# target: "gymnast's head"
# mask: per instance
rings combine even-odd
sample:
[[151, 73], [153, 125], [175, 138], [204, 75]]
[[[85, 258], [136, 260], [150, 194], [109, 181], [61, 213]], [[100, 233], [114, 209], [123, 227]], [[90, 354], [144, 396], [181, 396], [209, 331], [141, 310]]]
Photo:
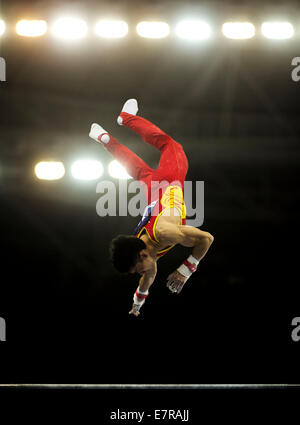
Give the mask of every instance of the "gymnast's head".
[[146, 244], [140, 239], [132, 235], [119, 235], [111, 241], [110, 248], [110, 257], [112, 262], [114, 266], [119, 272], [126, 273], [135, 273], [142, 274], [151, 269], [153, 265], [154, 260], [149, 254]]

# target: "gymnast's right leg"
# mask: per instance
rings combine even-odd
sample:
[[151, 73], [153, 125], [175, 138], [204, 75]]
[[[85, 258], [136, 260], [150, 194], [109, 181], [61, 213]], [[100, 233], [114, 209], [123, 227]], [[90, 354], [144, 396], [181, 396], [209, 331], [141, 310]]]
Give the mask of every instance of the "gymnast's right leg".
[[152, 180], [159, 181], [165, 180], [170, 182], [179, 181], [183, 187], [188, 167], [188, 162], [182, 146], [158, 127], [149, 121], [141, 117], [136, 115], [138, 109], [138, 105], [136, 99], [128, 99], [125, 103], [121, 112], [117, 120], [118, 124], [126, 126], [142, 137], [145, 142], [156, 148], [160, 151], [161, 156], [158, 168], [152, 173]]
[[136, 99], [128, 99], [125, 103], [119, 116], [117, 120], [118, 124], [128, 127], [132, 130], [137, 134], [142, 137], [145, 142], [151, 145], [156, 148], [162, 153], [169, 143], [176, 143], [175, 141], [158, 127], [146, 119], [136, 115], [138, 108]]

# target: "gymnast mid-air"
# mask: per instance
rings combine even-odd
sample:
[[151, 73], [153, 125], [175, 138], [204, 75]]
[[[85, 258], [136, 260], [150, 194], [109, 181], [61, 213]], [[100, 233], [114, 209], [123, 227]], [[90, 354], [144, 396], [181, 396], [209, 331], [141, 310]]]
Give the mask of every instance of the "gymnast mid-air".
[[186, 217], [186, 209], [183, 196], [183, 190], [185, 178], [188, 168], [188, 161], [181, 145], [157, 127], [145, 119], [136, 115], [138, 111], [137, 100], [129, 99], [125, 103], [117, 120], [118, 124], [126, 126], [142, 137], [144, 141], [158, 149], [161, 154], [159, 165], [156, 170], [149, 167], [144, 161], [114, 138], [98, 124], [92, 124], [89, 136], [104, 146], [135, 180], [139, 181], [145, 188], [148, 205], [133, 235], [119, 235], [111, 241], [110, 250], [111, 259], [115, 268], [120, 272], [137, 273], [141, 275], [138, 287], [134, 294], [132, 308], [129, 313], [137, 316], [149, 293], [149, 289], [155, 279], [157, 271], [157, 260], [164, 255], [176, 244], [192, 248], [191, 255], [172, 273], [168, 276], [167, 287], [174, 293], [180, 293], [185, 283], [196, 270], [200, 260], [205, 256], [214, 239], [210, 233], [191, 226], [185, 225]]

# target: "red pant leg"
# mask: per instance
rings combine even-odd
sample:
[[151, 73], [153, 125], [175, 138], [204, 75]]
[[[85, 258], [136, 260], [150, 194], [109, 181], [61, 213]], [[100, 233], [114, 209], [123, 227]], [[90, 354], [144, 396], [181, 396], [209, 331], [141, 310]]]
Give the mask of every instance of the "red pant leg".
[[141, 117], [123, 112], [120, 114], [123, 119], [123, 124], [142, 137], [145, 142], [160, 150], [161, 156], [158, 168], [152, 173], [152, 180], [157, 181], [166, 180], [170, 182], [177, 180], [181, 182], [183, 188], [185, 178], [188, 168], [188, 162], [182, 146], [159, 128], [147, 120]]
[[134, 115], [123, 112], [119, 115], [123, 118], [123, 125], [129, 128], [142, 137], [145, 142], [149, 144], [162, 151], [171, 139], [172, 140], [169, 136], [160, 129], [149, 121], [139, 116]]
[[148, 166], [145, 162], [134, 153], [126, 147], [118, 142], [118, 141], [109, 134], [110, 140], [104, 147], [114, 156], [114, 158], [124, 166], [130, 176], [132, 176], [135, 180], [142, 181], [148, 185], [151, 180], [153, 169]]
[[152, 176], [152, 180], [160, 181], [167, 180], [171, 184], [172, 182], [179, 181], [183, 189], [185, 179], [188, 169], [188, 161], [186, 157], [185, 153], [181, 145], [173, 140], [173, 143], [169, 143], [166, 147], [162, 152], [158, 168], [153, 172]]

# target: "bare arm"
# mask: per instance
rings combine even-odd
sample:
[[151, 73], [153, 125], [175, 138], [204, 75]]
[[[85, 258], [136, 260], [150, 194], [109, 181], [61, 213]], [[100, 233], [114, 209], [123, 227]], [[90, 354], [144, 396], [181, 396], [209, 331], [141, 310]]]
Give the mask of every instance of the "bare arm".
[[[137, 291], [141, 293], [148, 294], [148, 291], [155, 279], [157, 271], [157, 266], [155, 261], [153, 269], [143, 274], [141, 278], [140, 277], [139, 285]], [[137, 316], [141, 313], [139, 311], [146, 299], [142, 300], [142, 298], [139, 303], [133, 302], [132, 308], [129, 314], [133, 314], [133, 315]]]
[[179, 244], [184, 246], [193, 248], [192, 255], [199, 261], [204, 257], [213, 241], [214, 237], [210, 233], [191, 226], [186, 226], [170, 224], [168, 223], [163, 226], [160, 230], [158, 236], [161, 241], [165, 243], [175, 244]]
[[143, 274], [139, 281], [139, 289], [144, 292], [148, 290], [153, 283], [155, 279], [157, 271], [157, 266], [155, 261], [153, 269]]
[[[194, 267], [204, 257], [208, 250], [214, 239], [211, 234], [194, 227], [177, 225], [170, 223], [166, 223], [160, 230], [159, 239], [165, 243], [180, 244], [187, 247], [193, 247], [192, 256], [194, 265], [189, 265]], [[180, 293], [184, 285], [192, 273], [188, 270], [186, 266], [182, 264], [178, 269], [169, 275], [167, 285], [171, 292]]]

